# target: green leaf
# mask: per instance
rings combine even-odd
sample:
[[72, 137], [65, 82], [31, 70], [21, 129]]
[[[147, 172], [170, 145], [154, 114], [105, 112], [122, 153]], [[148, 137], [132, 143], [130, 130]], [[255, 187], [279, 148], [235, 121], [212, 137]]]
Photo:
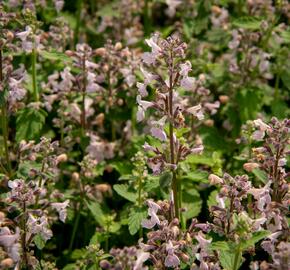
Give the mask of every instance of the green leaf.
[[138, 197], [137, 193], [133, 191], [129, 191], [129, 186], [126, 184], [117, 184], [113, 186], [114, 190], [121, 196], [126, 199], [132, 202], [136, 202], [136, 201]]
[[144, 209], [139, 209], [133, 208], [130, 212], [128, 220], [129, 231], [131, 235], [132, 235], [136, 234], [139, 230], [140, 229], [142, 220], [146, 218], [147, 214], [147, 211]]
[[149, 176], [151, 177], [148, 177], [146, 181], [144, 186], [144, 190], [147, 192], [153, 191], [154, 189], [158, 188], [160, 184], [159, 182], [159, 178], [154, 176]]
[[33, 241], [38, 249], [41, 250], [45, 247], [45, 245], [46, 241], [44, 240], [40, 234], [38, 234], [34, 236]]
[[210, 249], [215, 250], [221, 251], [220, 250], [226, 251], [230, 251], [231, 249], [227, 242], [223, 241], [219, 241], [211, 243], [210, 248]]
[[[219, 254], [219, 256], [220, 262], [224, 270], [238, 270], [242, 263], [242, 252], [239, 252], [235, 250], [228, 250], [230, 251], [221, 250]], [[235, 266], [235, 262], [236, 260], [236, 264]]]
[[72, 59], [65, 54], [60, 52], [54, 51], [49, 51], [51, 52], [45, 51], [40, 51], [40, 55], [44, 58], [48, 60], [60, 61], [64, 62], [68, 63], [67, 62], [71, 63], [72, 61]]
[[166, 172], [162, 174], [159, 179], [159, 183], [161, 190], [162, 190], [166, 192], [167, 192], [169, 188], [171, 185], [172, 177], [172, 173], [170, 172]]
[[251, 16], [245, 16], [243, 17], [239, 17], [239, 18], [234, 20], [233, 23], [234, 26], [246, 29], [252, 30], [256, 30], [260, 29], [261, 21], [262, 23], [262, 18], [255, 17]]
[[181, 215], [187, 220], [197, 216], [200, 213], [201, 209], [202, 201], [199, 194], [197, 190], [193, 189], [188, 189], [190, 190], [186, 190], [183, 192], [182, 201], [182, 207], [183, 207], [187, 210]]
[[250, 247], [254, 246], [255, 244], [269, 235], [270, 235], [270, 232], [265, 230], [260, 231], [254, 232], [251, 238], [245, 241], [242, 241], [240, 244], [241, 249], [244, 250], [249, 248]]
[[290, 43], [290, 30], [286, 30], [281, 32], [281, 36], [285, 44], [286, 43]]
[[210, 210], [210, 206], [211, 207], [215, 205], [217, 205], [216, 196], [218, 195], [218, 191], [216, 190], [215, 190], [211, 192], [207, 200], [207, 205]]
[[208, 181], [208, 173], [205, 171], [193, 171], [195, 172], [190, 172], [186, 174], [186, 175], [181, 178], [183, 180], [189, 180], [193, 182], [202, 183], [200, 182], [205, 183], [209, 182]]
[[236, 99], [239, 105], [239, 108], [240, 118], [243, 123], [247, 121], [248, 120], [256, 119], [257, 115], [263, 104], [262, 95], [260, 89], [251, 89], [245, 88], [238, 92]]
[[35, 140], [39, 138], [40, 136], [41, 131], [45, 122], [45, 117], [46, 119], [47, 114], [44, 110], [40, 109], [39, 110], [32, 108], [26, 108], [22, 110], [18, 113], [18, 114], [16, 122], [16, 141], [19, 142], [24, 139], [27, 140]]
[[268, 177], [266, 173], [266, 172], [263, 171], [257, 168], [254, 168], [252, 172], [257, 178], [258, 179], [264, 183], [267, 183], [268, 181]]
[[104, 227], [105, 225], [106, 218], [103, 212], [99, 203], [94, 201], [89, 201], [91, 202], [86, 201], [85, 202], [87, 206], [91, 212], [96, 221], [100, 226]]

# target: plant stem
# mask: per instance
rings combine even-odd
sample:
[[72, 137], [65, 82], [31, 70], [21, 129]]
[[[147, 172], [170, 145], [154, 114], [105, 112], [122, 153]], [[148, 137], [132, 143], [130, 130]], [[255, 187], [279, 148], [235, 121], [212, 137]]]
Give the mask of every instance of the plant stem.
[[26, 238], [26, 203], [24, 200], [23, 205], [23, 215], [22, 222], [23, 228], [22, 241], [22, 249], [23, 255], [22, 253], [23, 260], [25, 267], [24, 269], [28, 269], [28, 260], [27, 255]]
[[241, 253], [239, 245], [235, 253], [234, 261], [233, 270], [238, 270], [240, 261]]
[[39, 94], [37, 84], [37, 75], [36, 70], [37, 56], [37, 52], [34, 45], [34, 47], [31, 54], [32, 68], [32, 79], [33, 93], [34, 101], [37, 102], [39, 101]]
[[[142, 188], [142, 177], [139, 177], [138, 182], [138, 205], [140, 210], [142, 206], [142, 200], [141, 196]], [[139, 233], [139, 238], [142, 238], [143, 234], [143, 230], [142, 226], [140, 226]]]
[[77, 42], [78, 44], [79, 32], [80, 27], [81, 19], [82, 2], [84, 1], [81, 0], [77, 0], [77, 5], [76, 9], [77, 7], [76, 16], [76, 24], [74, 34], [74, 43], [76, 46]]
[[[3, 98], [3, 102], [1, 110], [2, 117], [1, 118], [3, 140], [5, 155], [7, 170], [10, 177], [11, 174], [11, 164], [9, 154], [8, 143], [9, 135], [7, 119], [7, 105], [4, 99]], [[3, 75], [2, 50], [0, 50], [0, 84], [3, 80]]]
[[149, 13], [149, 0], [145, 0], [144, 11], [143, 9], [144, 23], [144, 28], [145, 36], [148, 36], [150, 34], [151, 30], [151, 25]]
[[82, 77], [83, 81], [82, 90], [82, 106], [81, 121], [81, 125], [83, 133], [83, 135], [85, 134], [86, 126], [86, 117], [85, 104], [86, 92], [87, 82], [87, 78], [85, 62], [85, 55], [83, 60], [82, 67]]
[[81, 200], [79, 207], [79, 209], [77, 211], [77, 215], [74, 222], [73, 230], [72, 235], [70, 240], [69, 249], [69, 253], [71, 253], [73, 246], [75, 238], [79, 223], [81, 210], [82, 208], [82, 202]]
[[[170, 161], [172, 165], [175, 165], [175, 151], [174, 142], [173, 125], [172, 120], [173, 122], [173, 61], [172, 52], [171, 55], [170, 71], [169, 82], [169, 105], [168, 103], [170, 119], [169, 125], [170, 147]], [[174, 217], [179, 218], [179, 207], [178, 190], [178, 186], [175, 168], [172, 168], [172, 186], [174, 205]]]
[[279, 86], [280, 76], [279, 72], [276, 76], [275, 83], [275, 91], [274, 93], [275, 101], [277, 101], [279, 97]]

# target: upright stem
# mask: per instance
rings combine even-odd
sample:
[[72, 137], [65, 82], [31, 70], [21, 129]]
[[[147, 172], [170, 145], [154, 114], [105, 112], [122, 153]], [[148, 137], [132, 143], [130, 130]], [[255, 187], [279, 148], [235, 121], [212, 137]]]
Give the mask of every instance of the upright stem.
[[86, 127], [86, 115], [85, 106], [86, 90], [87, 84], [86, 71], [85, 60], [85, 56], [83, 60], [82, 73], [83, 79], [82, 96], [82, 107], [81, 120], [81, 124], [83, 132], [84, 133], [85, 133]]
[[151, 30], [151, 25], [149, 13], [149, 0], [145, 0], [145, 3], [143, 12], [144, 20], [144, 24], [145, 36], [148, 36], [150, 34]]
[[32, 79], [33, 93], [34, 101], [37, 102], [39, 101], [39, 94], [37, 84], [37, 75], [36, 71], [37, 57], [37, 52], [34, 45], [34, 47], [31, 54], [32, 66]]
[[72, 235], [70, 240], [69, 249], [69, 254], [72, 250], [75, 238], [79, 223], [81, 212], [81, 210], [83, 205], [81, 200], [79, 207], [79, 209], [77, 211], [77, 215], [75, 219], [73, 228]]
[[76, 25], [74, 33], [74, 44], [78, 44], [79, 32], [80, 27], [81, 19], [82, 2], [84, 1], [81, 0], [77, 0], [77, 5], [76, 18], [77, 16], [76, 21]]
[[[9, 155], [8, 142], [9, 135], [7, 119], [7, 105], [5, 101], [4, 100], [2, 106], [1, 111], [2, 116], [1, 118], [2, 132], [4, 144], [5, 157], [6, 161], [7, 169], [9, 176], [11, 175], [11, 164]], [[2, 50], [0, 50], [0, 83], [3, 82], [3, 69]]]
[[[175, 163], [175, 149], [174, 144], [173, 123], [172, 124], [173, 117], [173, 58], [171, 53], [170, 73], [169, 80], [169, 108], [170, 120], [169, 124], [170, 148], [170, 161], [173, 166]], [[174, 217], [179, 218], [179, 207], [178, 190], [178, 186], [175, 168], [172, 168], [172, 186], [174, 205], [174, 209], [175, 209], [174, 213]]]
[[[141, 196], [142, 188], [142, 177], [140, 176], [138, 180], [138, 205], [140, 210], [142, 206], [142, 200]], [[143, 234], [143, 230], [141, 225], [139, 231], [139, 238], [142, 238]]]
[[25, 267], [24, 269], [28, 269], [28, 260], [27, 255], [26, 238], [26, 203], [24, 200], [23, 205], [23, 216], [22, 220], [23, 226], [22, 243], [22, 249], [23, 255], [22, 253], [23, 259], [23, 260]]

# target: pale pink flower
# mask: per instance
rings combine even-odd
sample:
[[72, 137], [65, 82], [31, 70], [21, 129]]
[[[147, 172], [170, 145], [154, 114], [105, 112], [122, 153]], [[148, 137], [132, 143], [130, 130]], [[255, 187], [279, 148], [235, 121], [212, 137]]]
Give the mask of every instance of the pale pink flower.
[[146, 89], [147, 85], [143, 83], [137, 82], [137, 84], [136, 84], [138, 89], [138, 93], [143, 97], [149, 96], [148, 95], [148, 93]]
[[200, 104], [195, 106], [194, 106], [187, 109], [185, 110], [189, 113], [197, 117], [199, 121], [200, 120], [203, 120], [204, 118], [204, 116], [201, 109], [202, 109], [201, 105]]
[[150, 215], [150, 219], [144, 219], [141, 224], [142, 224], [143, 227], [148, 229], [152, 229], [156, 224], [160, 225], [160, 221], [157, 215], [158, 210], [162, 209], [161, 208], [159, 205], [150, 200], [148, 200], [147, 203], [149, 207], [148, 212], [149, 217]]
[[195, 88], [196, 79], [193, 77], [186, 76], [182, 78], [180, 82], [180, 86], [184, 88], [185, 90], [189, 91], [193, 91]]
[[180, 72], [179, 72], [181, 76], [186, 77], [188, 76], [189, 71], [191, 71], [191, 69], [192, 65], [191, 65], [190, 61], [186, 61], [185, 63], [181, 64], [180, 65]]
[[56, 210], [59, 214], [59, 219], [63, 222], [65, 222], [65, 220], [67, 216], [67, 212], [66, 208], [67, 208], [69, 204], [69, 200], [67, 200], [61, 203], [51, 203], [52, 208]]
[[145, 252], [142, 250], [138, 250], [137, 253], [137, 259], [134, 265], [134, 266], [133, 270], [143, 270], [148, 269], [143, 267], [143, 263], [149, 259], [150, 255], [150, 253], [149, 252]]
[[152, 127], [150, 130], [152, 136], [162, 141], [166, 141], [167, 140], [167, 136], [164, 130], [160, 128], [156, 127]]
[[179, 263], [180, 265], [180, 260], [174, 253], [176, 248], [178, 248], [178, 246], [173, 246], [172, 242], [170, 239], [169, 241], [166, 245], [167, 257], [166, 255], [165, 261], [164, 263], [166, 267], [178, 267]]

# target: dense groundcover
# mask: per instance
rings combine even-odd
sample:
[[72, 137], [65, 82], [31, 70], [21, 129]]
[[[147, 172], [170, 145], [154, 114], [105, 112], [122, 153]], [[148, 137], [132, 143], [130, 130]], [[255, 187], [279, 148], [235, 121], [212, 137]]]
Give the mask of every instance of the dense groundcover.
[[0, 265], [0, 269], [89, 270], [105, 269], [118, 270], [153, 270], [177, 269], [206, 270], [271, 269], [290, 270], [289, 215], [289, 145], [290, 122], [289, 118], [290, 74], [290, 3], [284, 0], [78, 0], [0, 0]]

